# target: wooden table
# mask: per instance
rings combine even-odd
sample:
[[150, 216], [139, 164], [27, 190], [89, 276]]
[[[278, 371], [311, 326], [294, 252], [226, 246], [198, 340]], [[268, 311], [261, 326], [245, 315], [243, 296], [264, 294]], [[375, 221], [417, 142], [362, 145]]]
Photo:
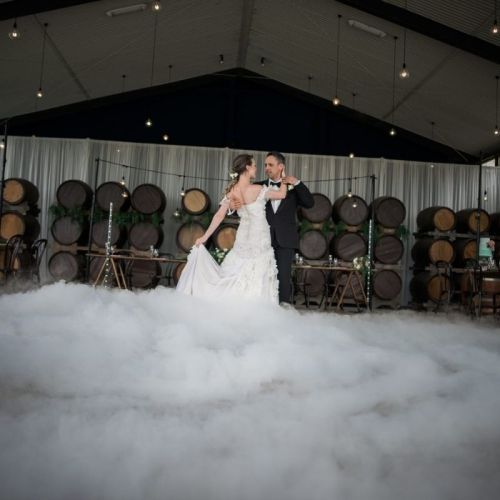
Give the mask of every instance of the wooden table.
[[[326, 297], [325, 308], [332, 305], [333, 301], [337, 298], [336, 305], [338, 311], [345, 305], [346, 291], [350, 289], [358, 310], [360, 302], [368, 308], [369, 306], [367, 297], [364, 290], [363, 279], [360, 272], [353, 267], [329, 265], [293, 264], [291, 269], [310, 270], [320, 270], [324, 272], [325, 278], [326, 290], [328, 290], [328, 286], [326, 273], [332, 271], [339, 275], [347, 274], [347, 280], [341, 291], [340, 280], [336, 277], [333, 291], [331, 295]], [[358, 283], [361, 294], [360, 301], [358, 300], [358, 292], [354, 291], [353, 283]]]

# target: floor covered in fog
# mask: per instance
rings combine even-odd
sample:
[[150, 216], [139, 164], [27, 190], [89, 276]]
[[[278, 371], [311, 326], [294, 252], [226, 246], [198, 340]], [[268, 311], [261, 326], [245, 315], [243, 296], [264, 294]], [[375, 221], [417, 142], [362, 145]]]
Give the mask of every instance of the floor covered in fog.
[[345, 315], [289, 310], [248, 302], [223, 303], [191, 299], [164, 288], [138, 294], [59, 283], [31, 292], [0, 296], [0, 499], [57, 499], [288, 500], [497, 499], [500, 483], [500, 327], [492, 320], [473, 321], [461, 315], [394, 311]]

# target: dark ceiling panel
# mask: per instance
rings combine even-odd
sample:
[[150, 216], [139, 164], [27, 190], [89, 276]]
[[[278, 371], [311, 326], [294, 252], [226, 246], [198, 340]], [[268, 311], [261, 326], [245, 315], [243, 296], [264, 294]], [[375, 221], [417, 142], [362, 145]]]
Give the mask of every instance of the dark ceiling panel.
[[47, 11], [65, 8], [96, 1], [97, 0], [14, 0], [9, 2], [0, 3], [0, 20], [6, 20], [35, 14]]
[[500, 64], [500, 49], [496, 46], [480, 39], [404, 9], [379, 0], [336, 0], [339, 2], [406, 28], [462, 50], [473, 54], [496, 64]]

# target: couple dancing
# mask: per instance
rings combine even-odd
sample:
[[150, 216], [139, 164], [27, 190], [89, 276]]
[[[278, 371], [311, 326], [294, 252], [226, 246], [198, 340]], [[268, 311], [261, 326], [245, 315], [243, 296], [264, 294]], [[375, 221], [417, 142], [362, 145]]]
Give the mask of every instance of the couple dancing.
[[[298, 234], [295, 217], [298, 206], [309, 208], [313, 206], [314, 200], [308, 188], [297, 178], [285, 175], [285, 158], [281, 153], [272, 151], [266, 157], [264, 170], [269, 180], [252, 183], [256, 176], [257, 168], [253, 156], [246, 154], [238, 155], [233, 162], [232, 169], [233, 180], [229, 185], [217, 211], [204, 235], [197, 239], [178, 283], [177, 290], [193, 296], [214, 297], [231, 295], [266, 300], [274, 303], [291, 304], [291, 268], [295, 250], [298, 246]], [[233, 247], [219, 267], [204, 245], [225, 217], [228, 210], [237, 210], [241, 218]]]

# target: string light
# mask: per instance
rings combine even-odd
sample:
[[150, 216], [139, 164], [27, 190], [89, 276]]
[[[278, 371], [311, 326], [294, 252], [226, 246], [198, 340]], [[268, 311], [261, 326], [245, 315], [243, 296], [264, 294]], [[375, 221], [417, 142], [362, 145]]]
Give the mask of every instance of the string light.
[[181, 189], [180, 196], [183, 197], [184, 197], [186, 193], [185, 192], [184, 185]]
[[389, 132], [390, 136], [396, 136], [396, 131], [394, 127], [395, 98], [396, 78], [396, 60], [397, 40], [398, 36], [394, 36], [394, 41], [393, 64], [393, 77], [392, 98], [391, 125], [391, 128]]
[[349, 153], [349, 158], [352, 158], [350, 159], [354, 158], [355, 154], [354, 156], [354, 153], [350, 152], [352, 153]]
[[487, 191], [488, 190], [485, 190], [483, 196], [483, 200], [486, 202], [488, 200]]
[[176, 218], [180, 218], [181, 216], [180, 210], [177, 207], [173, 214], [173, 217]]
[[164, 142], [168, 141], [169, 137], [168, 134], [163, 134], [162, 138]]
[[120, 182], [121, 186], [124, 187], [125, 187], [126, 183], [125, 177], [123, 175], [122, 178]]
[[340, 61], [340, 31], [341, 21], [342, 15], [338, 14], [337, 38], [337, 50], [336, 73], [336, 78], [335, 95], [332, 101], [334, 106], [338, 106], [340, 104], [340, 100], [338, 96], [339, 69]]
[[11, 40], [15, 40], [20, 38], [21, 37], [21, 33], [19, 31], [17, 27], [17, 17], [14, 22], [12, 30], [8, 33], [8, 36]]
[[4, 149], [5, 147], [5, 143], [3, 138], [0, 143], [0, 149]]
[[162, 8], [160, 0], [156, 0], [152, 2], [152, 7], [153, 12], [159, 12], [161, 9]]
[[[406, 66], [406, 45], [407, 31], [405, 27], [403, 37], [403, 62], [402, 67], [399, 73], [399, 77], [402, 79], [406, 79], [409, 78], [410, 74]], [[407, 11], [407, 0], [405, 0], [405, 8]]]
[[152, 118], [147, 118], [145, 122], [146, 127], [152, 127], [153, 123], [151, 119]]
[[42, 50], [41, 67], [40, 72], [39, 87], [37, 93], [36, 91], [36, 95], [39, 99], [43, 97], [42, 85], [44, 68], [45, 58], [45, 51], [47, 32], [48, 23], [44, 23], [44, 30], [43, 37]]
[[498, 122], [498, 93], [499, 79], [499, 75], [495, 76], [496, 80], [496, 90], [495, 109], [495, 122], [494, 135], [498, 136], [499, 135]]
[[496, 35], [496, 33], [497, 35], [499, 30], [497, 20], [497, 0], [494, 0], [494, 20], [493, 24], [491, 28], [491, 32]]

